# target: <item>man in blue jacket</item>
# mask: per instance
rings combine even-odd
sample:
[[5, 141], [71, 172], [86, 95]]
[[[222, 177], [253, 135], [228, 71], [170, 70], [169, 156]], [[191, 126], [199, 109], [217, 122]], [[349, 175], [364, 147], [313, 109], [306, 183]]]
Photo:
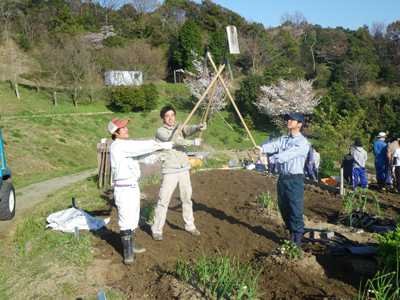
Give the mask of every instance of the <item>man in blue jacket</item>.
[[301, 134], [305, 121], [303, 116], [299, 113], [285, 114], [285, 120], [287, 120], [287, 128], [290, 132], [290, 135], [282, 136], [273, 142], [256, 147], [256, 151], [269, 154], [276, 153], [269, 157], [271, 161], [277, 163], [277, 168], [280, 175], [277, 183], [278, 199], [278, 203], [281, 214], [285, 224], [290, 233], [290, 242], [295, 243], [300, 250], [301, 248], [301, 241], [304, 231], [303, 210], [303, 196], [304, 190], [303, 171], [306, 157], [309, 151], [309, 144], [306, 138]]
[[386, 136], [385, 132], [379, 132], [377, 141], [373, 144], [373, 150], [375, 157], [375, 161], [376, 177], [378, 184], [378, 189], [383, 190], [385, 190], [385, 184], [387, 168], [387, 160], [386, 156], [387, 150], [387, 145], [385, 142]]

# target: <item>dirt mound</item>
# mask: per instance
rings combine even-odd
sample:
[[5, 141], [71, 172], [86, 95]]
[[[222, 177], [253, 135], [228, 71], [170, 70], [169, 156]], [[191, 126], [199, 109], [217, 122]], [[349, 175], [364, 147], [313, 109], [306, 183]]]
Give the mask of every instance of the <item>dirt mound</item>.
[[[276, 256], [276, 250], [289, 235], [281, 219], [276, 215], [268, 216], [254, 201], [258, 195], [268, 190], [273, 197], [276, 192], [276, 179], [257, 171], [237, 170], [215, 170], [194, 173], [191, 175], [195, 223], [202, 235], [192, 236], [184, 231], [178, 189], [174, 193], [171, 201], [163, 234], [163, 241], [152, 241], [149, 223], [141, 222], [140, 228], [136, 233], [136, 241], [139, 246], [147, 248], [146, 253], [135, 255], [135, 263], [131, 266], [123, 266], [122, 247], [119, 234], [117, 211], [112, 200], [112, 190], [103, 195], [108, 198], [111, 204], [94, 212], [97, 217], [104, 218], [110, 216], [111, 220], [106, 229], [101, 229], [95, 241], [96, 261], [95, 266], [103, 265], [103, 271], [97, 273], [97, 283], [102, 285], [106, 291], [108, 286], [123, 291], [128, 299], [207, 299], [207, 294], [194, 283], [182, 285], [173, 276], [175, 259], [182, 250], [183, 258], [190, 263], [196, 261], [199, 251], [203, 251], [207, 257], [211, 257], [217, 252], [239, 255], [241, 263], [250, 261], [254, 274], [263, 268], [259, 280], [258, 293], [265, 293], [260, 299], [348, 299], [358, 290], [361, 277], [366, 280], [368, 276], [372, 276], [381, 268], [373, 259], [346, 255], [334, 255], [328, 248], [326, 244], [316, 241], [305, 240], [302, 246], [305, 253], [299, 261], [292, 261]], [[336, 223], [342, 204], [341, 198], [311, 185], [306, 185], [305, 191], [304, 216], [306, 227], [311, 230], [322, 230], [327, 229], [337, 232], [346, 239], [366, 244], [370, 242], [369, 234], [352, 232], [342, 225]], [[398, 214], [399, 210], [396, 206], [400, 199], [397, 194], [386, 192], [377, 192], [379, 201], [391, 205], [381, 208], [383, 214], [390, 218]], [[156, 201], [159, 188], [158, 185], [145, 187], [143, 192], [148, 200]]]

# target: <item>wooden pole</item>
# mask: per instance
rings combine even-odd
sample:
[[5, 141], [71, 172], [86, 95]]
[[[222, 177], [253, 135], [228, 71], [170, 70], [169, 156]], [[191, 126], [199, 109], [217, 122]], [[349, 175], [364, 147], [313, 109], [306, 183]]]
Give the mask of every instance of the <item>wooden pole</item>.
[[103, 188], [102, 187], [103, 181], [103, 171], [104, 173], [103, 169], [105, 165], [105, 152], [106, 144], [104, 144], [103, 148], [102, 146], [101, 157], [101, 161], [99, 171], [99, 189]]
[[179, 129], [177, 133], [171, 141], [172, 142], [174, 142], [180, 134], [185, 126], [186, 126], [188, 122], [201, 103], [204, 99], [211, 88], [215, 83], [222, 72], [224, 68], [224, 65], [220, 67], [216, 75], [213, 79], [210, 84], [205, 91], [202, 96], [185, 121]]
[[[212, 89], [208, 105], [206, 111], [203, 121], [203, 127], [206, 123], [206, 122], [210, 108], [212, 100], [217, 84], [217, 82], [215, 82], [214, 86], [213, 84], [213, 89]], [[199, 135], [199, 138], [201, 138], [203, 131], [201, 131]]]
[[339, 191], [340, 196], [344, 195], [344, 185], [343, 178], [344, 180], [343, 172], [344, 174], [343, 168], [340, 168], [340, 192]]
[[[218, 73], [215, 77], [219, 77], [220, 81], [222, 84], [229, 98], [239, 117], [244, 127], [252, 142], [254, 147], [256, 147], [257, 146], [244, 120], [241, 115], [241, 114], [236, 105], [233, 99], [222, 78]], [[215, 70], [216, 68], [215, 64], [213, 61], [210, 55], [209, 54], [209, 59], [214, 68]]]

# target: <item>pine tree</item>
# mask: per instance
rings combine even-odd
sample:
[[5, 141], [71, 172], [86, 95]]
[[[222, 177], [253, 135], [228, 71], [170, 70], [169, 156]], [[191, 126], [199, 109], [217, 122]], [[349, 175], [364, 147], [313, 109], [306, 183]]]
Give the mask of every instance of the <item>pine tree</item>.
[[177, 69], [182, 69], [190, 71], [194, 73], [197, 72], [193, 65], [192, 62], [194, 58], [191, 54], [192, 49], [197, 54], [202, 56], [204, 51], [202, 41], [202, 36], [197, 26], [194, 22], [187, 20], [181, 28], [179, 32], [178, 43], [178, 47], [173, 56], [174, 67]]

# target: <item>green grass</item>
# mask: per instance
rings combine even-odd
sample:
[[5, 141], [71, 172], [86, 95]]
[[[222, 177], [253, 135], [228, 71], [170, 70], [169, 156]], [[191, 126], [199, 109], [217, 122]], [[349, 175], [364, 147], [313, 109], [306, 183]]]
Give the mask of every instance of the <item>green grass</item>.
[[[72, 207], [71, 200], [74, 196], [77, 208], [82, 209], [90, 214], [108, 203], [102, 196], [102, 191], [97, 188], [97, 177], [93, 176], [59, 190], [48, 196], [47, 200], [22, 215], [19, 221], [14, 221], [17, 225], [13, 237], [1, 240], [0, 265], [0, 270], [7, 270], [7, 272], [0, 272], [0, 299], [21, 299], [20, 295], [26, 294], [31, 296], [32, 285], [36, 286], [35, 282], [47, 281], [54, 288], [45, 295], [50, 299], [75, 299], [83, 294], [90, 293], [94, 296], [99, 288], [94, 287], [90, 289], [85, 283], [86, 279], [83, 270], [85, 270], [94, 257], [95, 252], [91, 251], [93, 243], [93, 233], [80, 231], [78, 241], [72, 233], [64, 233], [46, 228], [46, 219], [50, 214]], [[74, 272], [75, 280], [69, 282], [62, 279], [70, 272]], [[101, 229], [95, 233], [101, 235]], [[69, 297], [63, 297], [58, 295], [64, 295]], [[84, 188], [85, 183], [87, 188]]]

